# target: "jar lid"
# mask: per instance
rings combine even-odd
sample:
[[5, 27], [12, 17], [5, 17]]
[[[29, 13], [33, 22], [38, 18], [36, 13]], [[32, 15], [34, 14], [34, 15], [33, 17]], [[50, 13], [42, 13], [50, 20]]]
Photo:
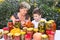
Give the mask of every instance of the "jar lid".
[[44, 35], [43, 33], [42, 38], [47, 38], [48, 37], [45, 33]]
[[49, 20], [50, 22], [54, 22], [54, 20]]
[[53, 23], [50, 21], [45, 22], [48, 24], [49, 24]]
[[12, 20], [8, 20], [8, 22], [14, 22]]
[[33, 28], [27, 28], [28, 32], [29, 31], [33, 30]]
[[2, 33], [6, 34], [10, 32], [9, 31], [5, 31]]
[[12, 33], [8, 33], [8, 36], [12, 36], [13, 34]]
[[27, 29], [27, 27], [23, 27], [23, 29]]
[[20, 36], [20, 33], [15, 33], [14, 36]]
[[41, 20], [38, 22], [45, 22], [45, 20]]
[[8, 31], [10, 29], [8, 27], [4, 27], [3, 30], [4, 31]]
[[22, 36], [23, 35], [27, 32], [24, 32], [22, 29], [21, 31]]
[[38, 28], [34, 28], [34, 31], [38, 31]]

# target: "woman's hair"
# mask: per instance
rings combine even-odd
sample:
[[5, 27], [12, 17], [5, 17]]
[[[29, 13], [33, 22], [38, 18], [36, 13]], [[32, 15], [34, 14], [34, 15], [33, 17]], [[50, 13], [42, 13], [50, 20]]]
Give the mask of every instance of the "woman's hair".
[[35, 14], [42, 15], [41, 10], [39, 8], [35, 8], [32, 13]]
[[28, 3], [24, 1], [25, 2], [21, 2], [19, 6], [19, 9], [22, 8], [20, 9], [25, 8], [30, 9], [30, 4], [28, 4]]

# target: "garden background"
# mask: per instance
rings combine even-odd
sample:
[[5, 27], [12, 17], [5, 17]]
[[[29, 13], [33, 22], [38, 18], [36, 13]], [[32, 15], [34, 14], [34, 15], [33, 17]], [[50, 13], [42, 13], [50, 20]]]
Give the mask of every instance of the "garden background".
[[39, 7], [40, 8], [42, 13], [43, 13], [43, 17], [47, 20], [48, 20], [52, 19], [56, 21], [57, 27], [57, 29], [60, 29], [60, 0], [0, 0], [0, 28], [4, 28], [2, 27], [6, 26], [7, 23], [11, 15], [12, 15], [16, 12], [18, 12], [19, 5], [22, 1], [26, 1], [27, 2], [31, 5], [31, 9], [28, 11], [30, 12], [28, 12], [32, 19], [32, 12], [35, 7]]

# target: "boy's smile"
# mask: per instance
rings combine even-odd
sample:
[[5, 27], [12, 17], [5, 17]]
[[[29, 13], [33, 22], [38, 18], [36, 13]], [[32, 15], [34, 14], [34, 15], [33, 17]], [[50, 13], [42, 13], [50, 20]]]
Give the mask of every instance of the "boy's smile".
[[33, 14], [33, 17], [35, 21], [39, 21], [41, 17], [41, 15], [35, 14]]

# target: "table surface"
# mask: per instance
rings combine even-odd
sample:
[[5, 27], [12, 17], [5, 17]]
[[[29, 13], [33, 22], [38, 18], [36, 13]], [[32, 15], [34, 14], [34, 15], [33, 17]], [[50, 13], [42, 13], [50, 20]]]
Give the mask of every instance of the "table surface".
[[[56, 30], [56, 31], [55, 35], [54, 40], [60, 40], [60, 30]], [[0, 39], [0, 40], [4, 40], [4, 38]], [[1, 28], [0, 31], [2, 31]]]
[[56, 30], [55, 36], [54, 39], [56, 40], [60, 40], [60, 30]]

